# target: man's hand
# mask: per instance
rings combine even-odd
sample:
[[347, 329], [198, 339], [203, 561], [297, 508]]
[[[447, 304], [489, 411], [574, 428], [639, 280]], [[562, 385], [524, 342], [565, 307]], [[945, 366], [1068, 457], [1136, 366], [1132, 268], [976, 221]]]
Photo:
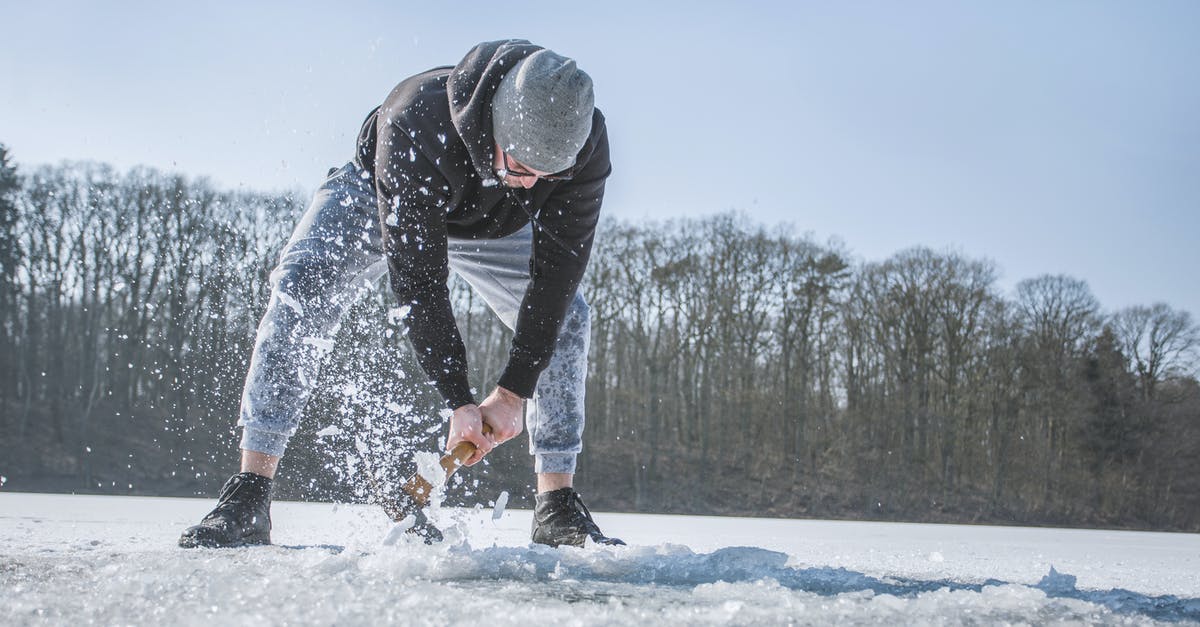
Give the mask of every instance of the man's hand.
[[455, 409], [450, 419], [449, 434], [447, 439], [446, 450], [451, 452], [458, 443], [465, 441], [470, 442], [475, 445], [476, 451], [464, 464], [468, 466], [474, 465], [493, 449], [496, 443], [494, 434], [484, 434], [482, 428], [482, 421], [481, 408], [473, 404], [468, 404]]
[[492, 428], [492, 436], [497, 444], [502, 443], [519, 435], [523, 429], [523, 399], [516, 394], [502, 387], [497, 387], [479, 407], [483, 421]]

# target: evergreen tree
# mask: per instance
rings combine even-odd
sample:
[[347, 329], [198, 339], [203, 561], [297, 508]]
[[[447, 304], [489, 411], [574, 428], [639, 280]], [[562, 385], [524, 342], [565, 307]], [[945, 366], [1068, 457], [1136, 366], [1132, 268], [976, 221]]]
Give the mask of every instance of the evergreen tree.
[[1091, 353], [1086, 359], [1083, 375], [1093, 399], [1093, 407], [1082, 427], [1082, 443], [1090, 458], [1092, 469], [1098, 473], [1111, 464], [1124, 462], [1135, 458], [1141, 447], [1148, 423], [1134, 405], [1137, 396], [1134, 378], [1126, 368], [1127, 359], [1118, 346], [1118, 341], [1111, 327], [1106, 326], [1097, 339]]

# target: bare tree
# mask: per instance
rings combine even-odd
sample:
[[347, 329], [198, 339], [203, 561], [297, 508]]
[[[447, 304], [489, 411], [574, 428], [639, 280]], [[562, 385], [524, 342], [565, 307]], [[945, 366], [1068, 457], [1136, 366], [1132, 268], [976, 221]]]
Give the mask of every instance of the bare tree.
[[18, 228], [18, 217], [17, 197], [20, 187], [20, 181], [15, 165], [11, 164], [8, 149], [4, 144], [0, 144], [0, 407], [8, 413], [7, 405], [16, 395], [16, 372], [13, 358], [19, 331], [16, 326], [19, 320], [17, 309], [19, 305], [17, 275], [23, 255]]
[[1042, 462], [1038, 468], [1026, 467], [1042, 479], [1041, 505], [1050, 506], [1063, 476], [1064, 464], [1070, 444], [1067, 440], [1070, 434], [1077, 431], [1082, 421], [1082, 409], [1087, 402], [1079, 397], [1082, 391], [1078, 384], [1084, 356], [1100, 328], [1099, 304], [1084, 281], [1060, 275], [1043, 275], [1017, 284], [1017, 310], [1024, 337], [1022, 354], [1023, 384], [1026, 391], [1026, 405], [1040, 434], [1035, 443], [1043, 448], [1035, 453]]
[[1157, 303], [1150, 306], [1135, 306], [1124, 309], [1113, 316], [1112, 323], [1119, 338], [1122, 348], [1138, 377], [1142, 393], [1147, 400], [1154, 398], [1156, 389], [1166, 377], [1186, 375], [1195, 363], [1197, 349], [1200, 348], [1200, 328], [1192, 320], [1189, 312], [1173, 309], [1165, 303]]
[[[589, 433], [579, 479], [601, 507], [721, 513], [1124, 524], [1200, 529], [1200, 485], [1192, 468], [1200, 387], [1194, 376], [1200, 333], [1189, 314], [1161, 305], [1124, 309], [1102, 324], [1098, 303], [1083, 281], [1057, 275], [1022, 281], [1011, 299], [998, 292], [991, 262], [917, 247], [876, 262], [850, 264], [850, 253], [839, 244], [819, 244], [786, 228], [767, 229], [736, 213], [668, 223], [604, 221], [582, 291], [591, 304], [592, 331], [587, 403]], [[218, 191], [208, 183], [141, 168], [120, 174], [100, 164], [62, 164], [18, 177], [0, 146], [0, 419], [15, 438], [0, 439], [0, 461], [39, 455], [27, 464], [107, 490], [136, 483], [195, 490], [232, 449], [233, 423], [255, 331], [269, 295], [268, 275], [300, 209], [295, 197]], [[389, 295], [384, 291], [356, 303], [304, 423], [363, 428], [369, 442], [384, 443], [379, 430], [426, 438], [439, 431], [437, 394], [424, 388], [405, 341], [387, 321]], [[511, 334], [466, 285], [450, 289], [477, 387], [489, 386], [506, 361]], [[356, 444], [349, 436], [332, 448], [301, 426], [288, 467], [313, 480], [353, 481]], [[530, 464], [520, 448], [509, 446], [478, 475], [482, 481]], [[361, 498], [362, 490], [289, 485], [285, 474], [280, 485], [286, 495]], [[512, 494], [526, 492], [525, 473], [510, 473]], [[369, 402], [350, 399], [348, 389], [371, 389]], [[325, 453], [337, 449], [339, 463], [329, 464]]]

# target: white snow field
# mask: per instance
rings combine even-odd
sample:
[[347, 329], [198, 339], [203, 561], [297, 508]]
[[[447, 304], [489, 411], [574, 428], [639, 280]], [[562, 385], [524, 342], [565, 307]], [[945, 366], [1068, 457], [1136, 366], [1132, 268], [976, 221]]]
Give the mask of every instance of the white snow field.
[[431, 548], [406, 539], [384, 545], [392, 526], [375, 506], [276, 502], [273, 507], [274, 547], [181, 550], [174, 545], [180, 532], [211, 509], [211, 500], [0, 493], [0, 625], [77, 624], [249, 625], [476, 624], [484, 625], [633, 624], [1120, 624], [1193, 623], [1200, 621], [1200, 535], [1060, 529], [611, 514], [595, 514], [605, 531], [631, 543], [625, 547], [552, 548], [529, 545], [529, 511], [509, 510], [493, 522], [491, 509], [443, 509], [434, 514], [448, 534], [448, 542]]

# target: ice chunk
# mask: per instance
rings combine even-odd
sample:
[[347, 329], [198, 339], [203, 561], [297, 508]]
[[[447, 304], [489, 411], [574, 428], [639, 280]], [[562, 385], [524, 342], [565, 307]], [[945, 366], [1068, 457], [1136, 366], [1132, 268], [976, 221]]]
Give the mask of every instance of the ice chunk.
[[1048, 593], [1055, 594], [1069, 593], [1075, 591], [1077, 579], [1075, 576], [1058, 572], [1052, 565], [1049, 573], [1040, 580], [1036, 587]]
[[411, 310], [411, 306], [407, 305], [402, 306], [390, 309], [388, 313], [388, 320], [392, 325], [398, 325], [407, 317]]
[[386, 534], [382, 541], [382, 545], [390, 546], [394, 545], [404, 537], [406, 531], [412, 527], [415, 523], [415, 516], [411, 514], [392, 526]]
[[509, 498], [509, 493], [506, 491], [502, 491], [496, 499], [492, 515], [492, 520], [498, 520], [503, 517], [506, 509]]
[[318, 431], [316, 434], [317, 437], [327, 437], [339, 435], [343, 433], [342, 429], [334, 425], [330, 425]]
[[295, 312], [297, 316], [304, 316], [304, 308], [297, 300], [282, 290], [278, 290], [277, 293], [279, 299], [282, 303], [290, 308]]
[[432, 488], [429, 497], [429, 506], [435, 510], [441, 506], [447, 479], [446, 473], [440, 464], [441, 454], [431, 451], [422, 451], [415, 453], [414, 458], [417, 474], [428, 482]]
[[309, 336], [301, 339], [302, 343], [313, 347], [323, 354], [331, 351], [334, 347], [334, 342], [328, 339]]

